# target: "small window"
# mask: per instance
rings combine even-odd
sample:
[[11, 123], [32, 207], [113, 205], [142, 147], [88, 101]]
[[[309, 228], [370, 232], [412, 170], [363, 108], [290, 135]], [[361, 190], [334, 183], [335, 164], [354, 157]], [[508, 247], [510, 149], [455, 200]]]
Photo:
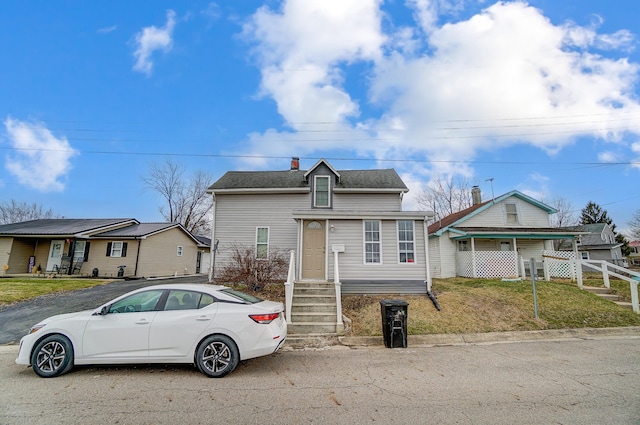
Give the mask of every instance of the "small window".
[[180, 257], [183, 255], [183, 246], [177, 246], [177, 256]]
[[415, 244], [414, 237], [414, 222], [409, 220], [397, 221], [398, 231], [398, 241], [399, 263], [415, 263], [415, 255], [414, 248]]
[[314, 193], [314, 207], [330, 207], [329, 196], [329, 176], [315, 176]]
[[381, 264], [381, 240], [380, 221], [364, 221], [365, 262], [365, 264]]
[[256, 258], [261, 259], [267, 259], [269, 251], [269, 227], [258, 227], [256, 230]]
[[126, 257], [127, 247], [127, 242], [115, 241], [107, 243], [107, 251], [106, 255], [112, 257]]
[[462, 252], [471, 250], [469, 248], [469, 246], [468, 241], [464, 240], [466, 241], [458, 241], [458, 251]]
[[589, 260], [589, 253], [587, 252], [581, 252], [581, 258], [584, 260]]
[[517, 224], [518, 222], [518, 217], [516, 205], [517, 204], [511, 203], [507, 204], [505, 204], [506, 211], [506, 215], [507, 223], [513, 224]]
[[511, 251], [511, 243], [509, 242], [500, 242], [500, 251]]

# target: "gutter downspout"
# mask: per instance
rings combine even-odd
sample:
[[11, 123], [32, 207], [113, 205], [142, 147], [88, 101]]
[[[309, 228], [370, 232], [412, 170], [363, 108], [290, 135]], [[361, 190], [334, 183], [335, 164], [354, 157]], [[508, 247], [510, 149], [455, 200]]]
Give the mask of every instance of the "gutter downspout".
[[423, 224], [424, 237], [425, 251], [425, 261], [427, 285], [427, 290], [431, 293], [432, 281], [430, 273], [429, 252], [428, 228], [428, 217], [425, 217]]
[[135, 268], [134, 272], [134, 276], [137, 276], [138, 270], [138, 266], [140, 257], [141, 239], [138, 239], [138, 237], [134, 237], [134, 240], [137, 240], [138, 242], [137, 252]]

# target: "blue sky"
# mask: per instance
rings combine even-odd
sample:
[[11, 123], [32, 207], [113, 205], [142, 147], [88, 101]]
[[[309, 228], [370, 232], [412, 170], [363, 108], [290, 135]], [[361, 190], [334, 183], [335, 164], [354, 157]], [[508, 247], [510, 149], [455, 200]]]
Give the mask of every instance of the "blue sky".
[[216, 179], [229, 170], [288, 170], [291, 156], [300, 156], [303, 169], [326, 157], [336, 169], [395, 168], [411, 189], [403, 208], [416, 210], [415, 198], [434, 176], [455, 175], [481, 187], [485, 198], [517, 189], [547, 203], [558, 196], [570, 202], [577, 213], [591, 200], [603, 206], [622, 232], [640, 204], [640, 44], [639, 2], [632, 0], [533, 0], [528, 3], [467, 0], [432, 0], [382, 1], [373, 0], [221, 1], [86, 2], [42, 1], [4, 2], [0, 11], [0, 36], [3, 64], [0, 68], [0, 201], [36, 202], [67, 218], [133, 217], [143, 221], [161, 221], [159, 198], [141, 182], [152, 163], [179, 162], [190, 171], [205, 170]]

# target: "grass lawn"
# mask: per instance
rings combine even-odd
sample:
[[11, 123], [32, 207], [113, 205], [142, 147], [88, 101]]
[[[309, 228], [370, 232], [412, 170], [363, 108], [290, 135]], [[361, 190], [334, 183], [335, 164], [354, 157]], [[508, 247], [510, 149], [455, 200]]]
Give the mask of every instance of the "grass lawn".
[[[449, 279], [434, 279], [432, 291], [437, 297], [441, 311], [437, 311], [430, 299], [425, 295], [413, 295], [343, 296], [343, 312], [352, 322], [350, 336], [382, 336], [380, 306], [379, 301], [383, 299], [401, 299], [408, 302], [408, 334], [462, 333], [594, 327], [640, 326], [640, 315], [586, 291], [580, 291], [575, 284], [568, 282], [553, 282], [537, 281], [539, 319], [535, 319], [531, 281], [505, 282], [497, 280], [453, 278]], [[28, 299], [47, 294], [75, 290], [108, 283], [111, 280], [91, 279], [65, 279], [7, 278], [0, 280], [0, 305]], [[284, 284], [270, 284], [255, 296], [284, 303]], [[611, 279], [611, 286], [614, 291], [628, 297], [630, 293], [627, 282]], [[589, 286], [603, 286], [602, 280], [590, 279], [583, 283]], [[236, 288], [246, 290], [241, 285]]]
[[[535, 319], [531, 281], [505, 282], [494, 280], [455, 278], [451, 279], [434, 279], [433, 289], [442, 311], [437, 311], [430, 299], [425, 296], [343, 296], [343, 313], [352, 320], [351, 336], [375, 336], [382, 335], [380, 299], [398, 298], [408, 302], [408, 334], [462, 333], [595, 327], [640, 326], [640, 315], [588, 292], [578, 290], [576, 284], [536, 281], [539, 317]], [[603, 286], [601, 281], [587, 283], [592, 286]]]
[[89, 279], [75, 278], [71, 279], [57, 278], [53, 279], [41, 278], [28, 278], [4, 278], [0, 279], [0, 305], [8, 304], [33, 298], [42, 295], [60, 292], [71, 291], [105, 284], [113, 281], [108, 279]]

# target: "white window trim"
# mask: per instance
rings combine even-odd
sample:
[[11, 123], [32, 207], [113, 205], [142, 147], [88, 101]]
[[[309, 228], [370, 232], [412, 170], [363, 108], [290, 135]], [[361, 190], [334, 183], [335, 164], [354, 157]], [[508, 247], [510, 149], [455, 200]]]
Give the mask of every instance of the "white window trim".
[[[255, 246], [256, 258], [260, 260], [268, 259], [270, 250], [270, 227], [268, 226], [256, 226], [255, 237]], [[259, 257], [258, 254], [258, 239], [259, 229], [267, 229], [267, 240], [265, 244], [264, 242], [260, 245], [264, 245], [266, 244], [267, 248], [266, 257]]]
[[[396, 223], [397, 253], [397, 258], [398, 264], [405, 265], [417, 265], [416, 244], [416, 226], [414, 220], [397, 220]], [[399, 226], [400, 222], [410, 222], [412, 225], [412, 233], [413, 239], [409, 241], [400, 241], [400, 230]], [[412, 254], [413, 252], [413, 261], [411, 262], [408, 261], [402, 262], [400, 258], [401, 251], [400, 248], [400, 243], [412, 243], [413, 247]]]
[[[330, 176], [320, 175], [314, 177], [314, 183], [313, 202], [313, 206], [317, 208], [331, 208], [331, 181]], [[327, 205], [317, 205], [317, 189], [318, 185], [317, 183], [319, 179], [327, 179]]]
[[[382, 231], [382, 220], [362, 220], [362, 236], [363, 244], [362, 248], [363, 256], [363, 265], [370, 266], [376, 266], [383, 265], [383, 261], [382, 242], [383, 238]], [[377, 222], [378, 224], [379, 241], [375, 242], [376, 241], [368, 242], [366, 240], [366, 222]], [[380, 262], [367, 262], [367, 258], [366, 247], [367, 243], [378, 244], [379, 248], [379, 252]]]
[[[112, 241], [111, 248], [110, 257], [116, 257], [114, 258], [122, 257], [123, 243], [122, 241]], [[116, 250], [116, 245], [119, 244], [119, 248]], [[114, 254], [117, 250], [117, 255]]]
[[177, 246], [177, 250], [176, 252], [178, 257], [184, 256], [183, 255], [183, 250], [184, 250], [183, 246]]
[[[513, 202], [509, 202], [504, 204], [505, 218], [505, 223], [508, 224], [520, 224], [520, 218], [519, 209], [517, 203]], [[509, 205], [513, 205], [515, 210], [515, 221], [510, 223], [509, 219], [509, 215], [511, 214], [507, 209], [508, 204]]]

